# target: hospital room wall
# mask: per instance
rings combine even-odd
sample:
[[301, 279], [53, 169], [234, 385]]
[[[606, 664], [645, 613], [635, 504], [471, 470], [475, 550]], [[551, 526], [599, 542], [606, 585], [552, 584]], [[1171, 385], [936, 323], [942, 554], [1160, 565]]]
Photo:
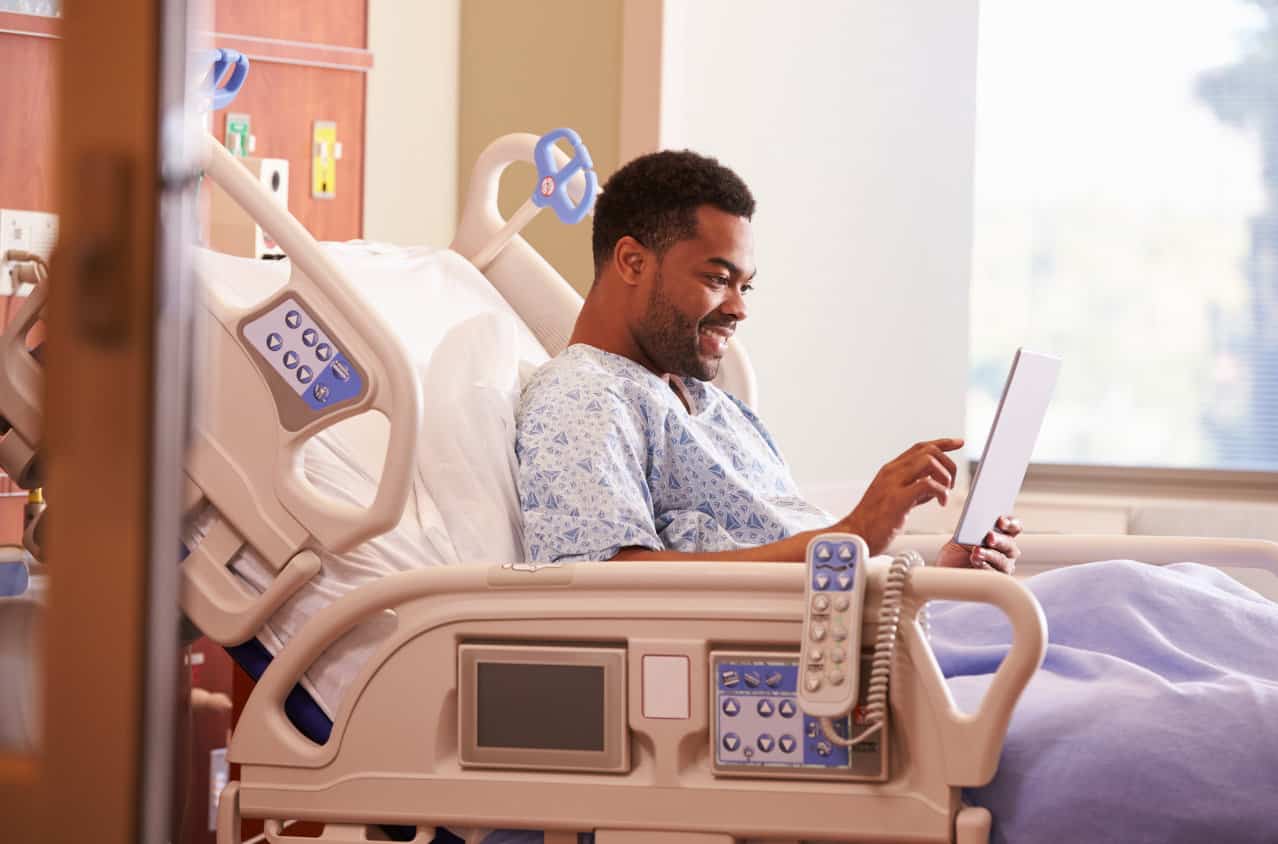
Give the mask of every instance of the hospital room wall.
[[[575, 128], [588, 144], [599, 178], [606, 179], [619, 164], [623, 0], [551, 0], [535, 3], [514, 3], [507, 0], [466, 0], [461, 7], [460, 43], [459, 156], [458, 184], [464, 187], [469, 182], [470, 168], [482, 150], [498, 136], [517, 131], [541, 133], [563, 126]], [[587, 290], [593, 277], [589, 223], [566, 227], [551, 214], [539, 214], [523, 234], [580, 291]], [[504, 178], [499, 203], [504, 214], [510, 215], [531, 195], [534, 180], [532, 167], [519, 167]]]
[[[345, 240], [362, 236], [363, 226], [366, 75], [374, 60], [368, 46], [368, 21], [366, 0], [321, 0], [263, 3], [252, 0], [213, 0], [213, 45], [237, 49], [249, 56], [251, 67], [248, 81], [230, 108], [213, 113], [211, 131], [224, 140], [227, 118], [230, 113], [248, 114], [256, 145], [253, 156], [289, 160], [288, 208], [320, 240]], [[312, 132], [315, 121], [335, 121], [343, 155], [337, 162], [333, 197], [312, 196]]]
[[369, 47], [376, 59], [368, 75], [364, 217], [364, 237], [403, 245], [447, 245], [455, 234], [458, 206], [458, 115], [461, 0], [369, 0]]
[[854, 3], [806, 0], [800, 14], [767, 0], [698, 0], [667, 4], [667, 46], [675, 55], [676, 73], [662, 86], [665, 144], [717, 155], [747, 180], [759, 201], [755, 224], [758, 282], [749, 302], [751, 315], [740, 331], [759, 374], [762, 411], [802, 486], [810, 490], [873, 476], [881, 464], [918, 440], [963, 435], [968, 351], [968, 301], [975, 118], [977, 0], [932, 4]]

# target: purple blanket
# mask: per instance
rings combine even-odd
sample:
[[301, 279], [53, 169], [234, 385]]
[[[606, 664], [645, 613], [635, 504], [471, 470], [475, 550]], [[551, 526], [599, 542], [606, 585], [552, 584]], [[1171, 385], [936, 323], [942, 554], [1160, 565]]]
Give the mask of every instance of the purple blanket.
[[[1110, 561], [1054, 570], [1025, 581], [1043, 606], [1050, 630], [1046, 659], [1017, 705], [995, 778], [987, 786], [967, 791], [965, 801], [989, 808], [995, 817], [995, 842], [1251, 842], [1278, 842], [1278, 607], [1214, 568], [1188, 563], [1159, 567], [1128, 561]], [[932, 644], [959, 707], [974, 710], [1009, 645], [1011, 631], [1000, 611], [984, 605], [935, 602], [932, 607]]]

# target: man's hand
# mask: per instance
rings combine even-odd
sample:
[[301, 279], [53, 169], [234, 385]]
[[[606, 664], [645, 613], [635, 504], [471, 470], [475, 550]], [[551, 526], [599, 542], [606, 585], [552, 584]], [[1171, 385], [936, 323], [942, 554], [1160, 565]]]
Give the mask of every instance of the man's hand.
[[906, 517], [913, 508], [935, 498], [945, 507], [957, 470], [956, 463], [945, 453], [962, 448], [963, 439], [939, 439], [934, 441], [918, 443], [880, 469], [856, 508], [835, 526], [835, 530], [857, 534], [865, 540], [872, 555], [881, 554], [904, 527]]
[[1014, 540], [1022, 531], [1021, 521], [1011, 516], [1002, 516], [997, 520], [993, 530], [987, 533], [980, 546], [964, 546], [951, 541], [942, 548], [936, 564], [940, 566], [993, 569], [1011, 575], [1022, 552]]

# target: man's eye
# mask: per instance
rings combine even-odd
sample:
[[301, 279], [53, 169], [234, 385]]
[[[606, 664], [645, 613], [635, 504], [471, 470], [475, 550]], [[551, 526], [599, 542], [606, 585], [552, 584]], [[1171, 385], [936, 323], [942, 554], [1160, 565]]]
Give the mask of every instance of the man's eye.
[[743, 296], [748, 293], [754, 289], [753, 285], [746, 284], [741, 287], [741, 292]]
[[706, 278], [712, 283], [718, 285], [725, 285], [729, 283], [729, 279], [728, 277], [713, 275], [707, 275]]

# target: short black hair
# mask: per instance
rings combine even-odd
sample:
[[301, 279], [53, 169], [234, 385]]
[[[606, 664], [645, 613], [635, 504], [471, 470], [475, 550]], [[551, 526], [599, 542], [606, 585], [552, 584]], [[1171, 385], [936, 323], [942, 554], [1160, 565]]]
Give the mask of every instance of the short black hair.
[[656, 152], [636, 158], [615, 172], [606, 183], [594, 209], [592, 245], [596, 276], [609, 261], [618, 241], [627, 234], [660, 256], [676, 242], [696, 235], [696, 208], [707, 204], [732, 215], [751, 219], [755, 209], [754, 197], [742, 179], [715, 159], [686, 150]]

